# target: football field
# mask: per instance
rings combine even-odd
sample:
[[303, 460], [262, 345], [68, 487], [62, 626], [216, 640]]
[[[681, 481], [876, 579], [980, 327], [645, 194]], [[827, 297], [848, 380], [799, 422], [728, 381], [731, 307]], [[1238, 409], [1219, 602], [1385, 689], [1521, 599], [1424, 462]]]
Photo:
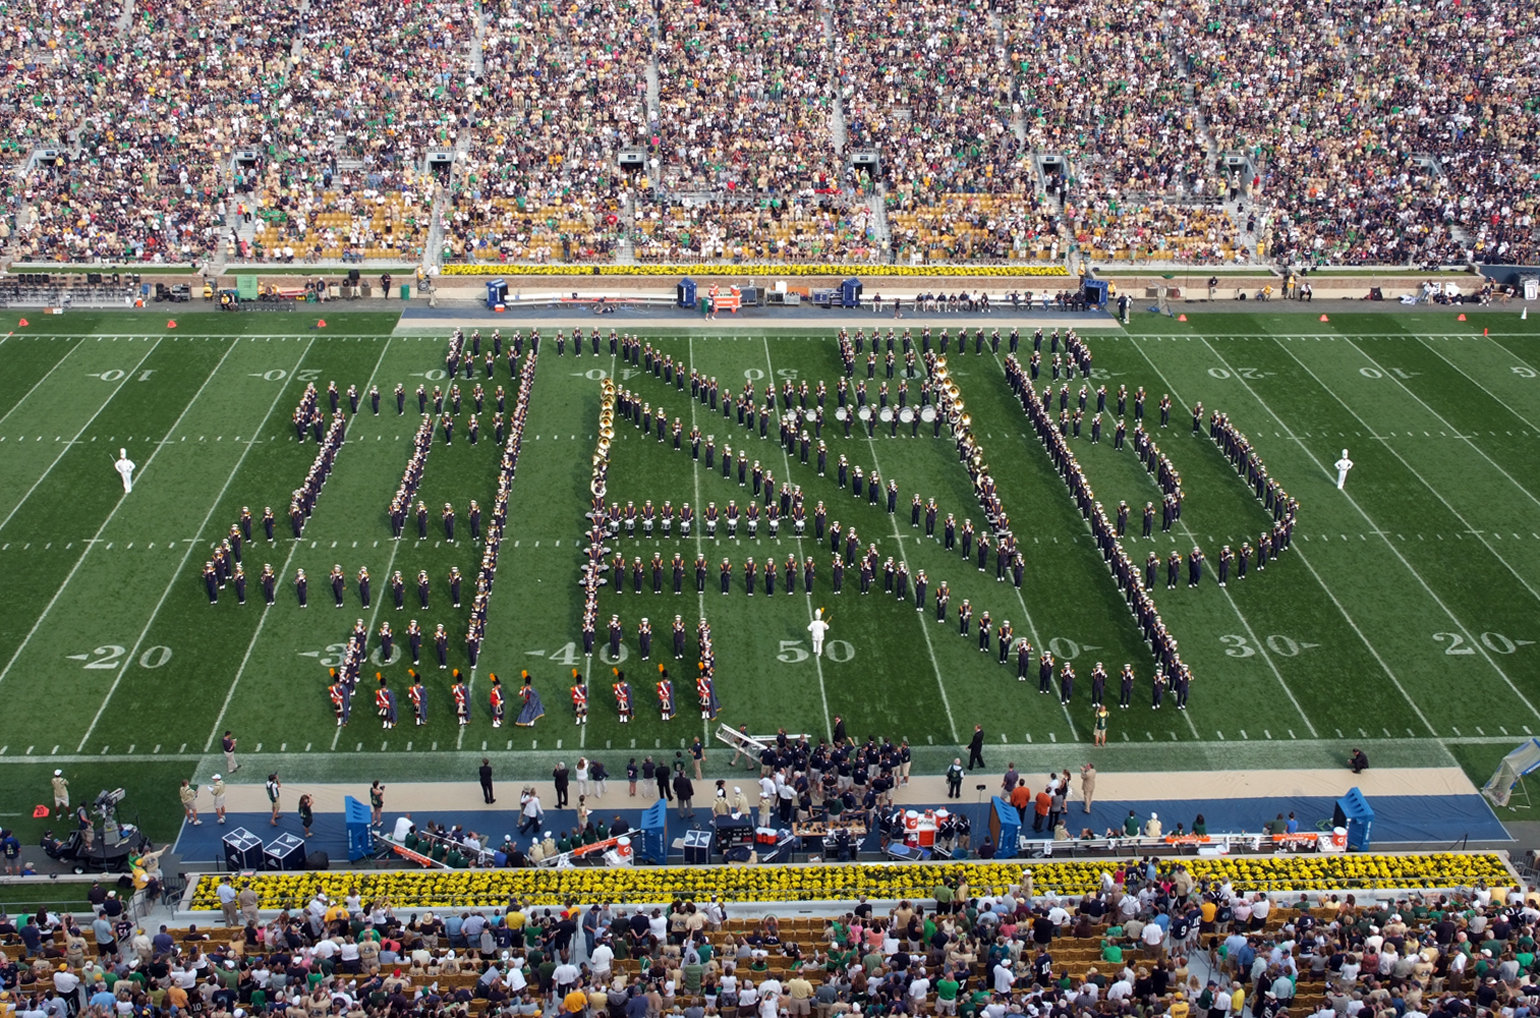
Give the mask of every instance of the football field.
[[[913, 495], [983, 529], [983, 514], [946, 428], [842, 429], [831, 414], [842, 367], [833, 328], [772, 329], [751, 320], [632, 325], [658, 356], [718, 379], [724, 393], [788, 382], [829, 389], [827, 476], [767, 435], [610, 352], [559, 355], [545, 327], [479, 664], [466, 660], [469, 582], [460, 609], [447, 596], [450, 567], [474, 578], [483, 549], [468, 538], [467, 503], [492, 507], [501, 447], [492, 433], [493, 389], [516, 393], [505, 362], [466, 381], [452, 443], [436, 428], [417, 495], [431, 510], [424, 540], [413, 517], [395, 542], [386, 512], [412, 448], [418, 386], [450, 388], [443, 363], [451, 326], [381, 314], [329, 313], [323, 330], [304, 314], [182, 314], [173, 330], [156, 314], [39, 315], [0, 343], [0, 727], [0, 813], [17, 818], [45, 800], [52, 768], [65, 768], [79, 796], [121, 784], [153, 835], [173, 829], [176, 780], [224, 770], [218, 735], [238, 735], [245, 781], [277, 768], [287, 780], [471, 779], [481, 755], [496, 755], [501, 775], [534, 777], [583, 753], [622, 773], [627, 757], [673, 753], [711, 730], [694, 705], [695, 631], [704, 616], [715, 639], [721, 722], [827, 736], [839, 714], [851, 736], [907, 736], [920, 770], [940, 771], [978, 725], [1028, 769], [1071, 766], [1091, 751], [1090, 669], [1106, 664], [1113, 715], [1102, 771], [1331, 765], [1362, 744], [1376, 764], [1461, 764], [1480, 784], [1503, 753], [1540, 728], [1540, 331], [1511, 312], [1333, 314], [1323, 324], [1313, 313], [1193, 314], [1187, 323], [1141, 316], [1131, 329], [1085, 330], [1095, 365], [1089, 388], [1147, 390], [1144, 425], [1181, 475], [1185, 503], [1171, 531], [1140, 537], [1139, 510], [1161, 492], [1130, 449], [1114, 450], [1112, 395], [1101, 441], [1069, 440], [1102, 504], [1133, 506], [1125, 548], [1140, 564], [1152, 550], [1163, 560], [1153, 595], [1194, 676], [1189, 709], [1151, 708], [1152, 658], [1067, 490], [1005, 381], [1005, 352], [975, 354], [971, 329], [1010, 331], [1010, 318], [947, 316], [971, 330], [967, 352], [947, 359], [1026, 560], [1020, 588], [910, 525]], [[614, 538], [610, 551], [643, 562], [643, 589], [601, 587], [596, 654], [582, 654], [580, 565], [603, 378], [682, 423], [683, 448], [617, 420], [606, 500], [696, 508], [693, 533]], [[1221, 589], [1213, 580], [1221, 546], [1254, 545], [1273, 519], [1191, 415], [1196, 402], [1227, 414], [1300, 507], [1292, 548]], [[290, 537], [286, 507], [318, 451], [290, 422], [307, 382], [383, 393], [377, 416], [364, 398], [300, 540]], [[719, 465], [725, 445], [805, 493], [808, 531], [705, 536], [705, 505], [746, 507], [754, 491]], [[931, 585], [924, 611], [885, 592], [881, 571], [864, 597], [853, 567], [834, 593], [829, 542], [811, 536], [818, 501], [836, 521]], [[469, 677], [474, 718], [458, 727], [429, 635], [420, 669], [430, 694], [427, 725], [411, 724], [403, 637], [409, 619], [449, 632], [448, 664]], [[324, 690], [358, 619], [373, 633], [389, 621], [399, 650], [367, 666], [349, 727], [337, 728]], [[278, 514], [275, 542], [257, 525], [244, 553], [246, 604], [229, 584], [210, 605], [201, 568], [245, 506]], [[548, 711], [533, 728], [490, 725], [489, 673], [515, 689], [527, 668]], [[977, 638], [983, 612], [1034, 645], [1031, 681]], [[839, 458], [898, 485], [896, 513], [837, 485]], [[1038, 692], [1036, 656], [1046, 650], [1079, 676], [1071, 703]], [[1202, 584], [1166, 589], [1165, 557], [1199, 546], [1209, 561]], [[383, 732], [370, 704], [376, 670], [398, 691], [403, 722]], [[651, 687], [661, 663], [677, 679], [679, 716], [662, 722]], [[617, 723], [611, 669], [624, 669], [637, 695], [636, 721]], [[574, 726], [568, 692], [573, 668], [590, 680], [591, 723]], [[820, 606], [832, 620], [823, 656], [813, 656], [806, 626]], [[1117, 672], [1130, 662], [1138, 678], [1132, 708], [1117, 709]], [[691, 428], [711, 436], [718, 462], [691, 459]], [[265, 608], [257, 576], [266, 562], [278, 573], [276, 604]], [[121, 446], [138, 467], [127, 495], [112, 465]], [[339, 564], [348, 581], [342, 609], [335, 609], [327, 575]], [[689, 635], [685, 659], [675, 661], [670, 633], [677, 614]], [[396, 610], [386, 581], [398, 569], [407, 581], [405, 609]], [[902, 353], [891, 381], [879, 361], [868, 388], [905, 383]], [[933, 594], [943, 580], [952, 593], [947, 619], [937, 622]], [[1339, 492], [1333, 465], [1346, 447], [1355, 466]], [[300, 568], [310, 577], [308, 608], [299, 608], [292, 580]], [[625, 627], [619, 654], [604, 645], [611, 614]], [[644, 662], [636, 627], [645, 616], [657, 635]], [[957, 608], [967, 598], [975, 612], [968, 637], [960, 636]], [[459, 516], [452, 543], [439, 522], [446, 501]], [[359, 601], [359, 569], [371, 574], [372, 604]], [[418, 605], [418, 572], [432, 582], [430, 607]], [[677, 553], [686, 566], [679, 595], [668, 565]], [[760, 575], [750, 598], [743, 573], [751, 556]], [[1173, 400], [1170, 427], [1158, 426], [1161, 395]], [[652, 556], [664, 563], [661, 592], [653, 593]], [[722, 559], [733, 568], [729, 594], [719, 592]], [[707, 561], [705, 591], [696, 591], [696, 557]], [[391, 394], [399, 383], [410, 394], [402, 415]], [[488, 396], [478, 415], [470, 391], [479, 382]], [[1083, 380], [1068, 379], [1071, 410]]]

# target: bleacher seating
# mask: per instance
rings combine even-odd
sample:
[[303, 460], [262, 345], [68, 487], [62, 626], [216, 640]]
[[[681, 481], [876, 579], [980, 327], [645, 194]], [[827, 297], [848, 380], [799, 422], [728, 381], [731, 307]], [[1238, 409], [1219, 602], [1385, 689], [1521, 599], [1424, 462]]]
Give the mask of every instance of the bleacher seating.
[[[0, 243], [25, 262], [195, 263], [220, 254], [266, 262], [451, 260], [485, 262], [735, 261], [1053, 263], [1073, 249], [1097, 259], [1186, 263], [1442, 264], [1467, 259], [1529, 264], [1540, 258], [1531, 181], [1540, 170], [1540, 71], [1533, 57], [1536, 20], [1494, 0], [1438, 5], [1428, 13], [1362, 0], [1336, 4], [1324, 19], [1276, 0], [1186, 0], [1155, 17], [1113, 0], [1068, 7], [911, 1], [904, 8], [621, 0], [574, 8], [437, 0], [408, 5], [371, 0], [305, 19], [285, 0], [167, 0], [129, 10], [95, 1], [69, 9], [29, 0], [8, 10], [12, 30], [0, 44], [13, 73], [0, 90], [0, 156], [21, 179]], [[1064, 158], [1062, 179], [1042, 178], [1035, 157], [1052, 152]], [[444, 225], [443, 251], [424, 252], [436, 209]], [[445, 171], [422, 169], [429, 150], [455, 152]], [[236, 25], [239, 46], [205, 26]], [[622, 170], [622, 152], [642, 159]]]

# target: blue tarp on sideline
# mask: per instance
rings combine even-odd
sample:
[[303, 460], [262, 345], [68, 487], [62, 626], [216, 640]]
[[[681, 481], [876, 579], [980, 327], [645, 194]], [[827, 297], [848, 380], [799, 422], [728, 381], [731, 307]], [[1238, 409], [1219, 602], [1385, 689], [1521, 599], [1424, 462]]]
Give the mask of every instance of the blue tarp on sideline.
[[[1180, 824], [1188, 829], [1197, 813], [1204, 813], [1209, 833], [1256, 832], [1279, 813], [1295, 812], [1301, 831], [1310, 831], [1331, 820], [1334, 797], [1280, 797], [1205, 801], [1186, 799], [1132, 802], [1113, 799], [1096, 801], [1088, 816], [1077, 801], [1071, 804], [1067, 824], [1075, 835], [1088, 826], [1099, 837], [1109, 826], [1120, 826], [1131, 808], [1142, 822], [1157, 812], [1168, 835]], [[1512, 839], [1482, 796], [1474, 794], [1457, 796], [1376, 796], [1368, 799], [1375, 816], [1375, 846], [1409, 845], [1446, 846], [1461, 841], [1507, 841]], [[236, 827], [244, 827], [267, 843], [280, 832], [301, 833], [295, 814], [286, 812], [275, 829], [265, 812], [231, 813], [224, 828], [208, 820], [202, 827], [183, 826], [175, 850], [186, 860], [199, 863], [222, 859], [221, 836]], [[489, 808], [481, 810], [413, 813], [419, 823], [429, 820], [478, 832], [492, 844], [501, 843], [505, 834], [512, 834], [521, 846], [528, 846], [529, 838], [517, 835], [518, 809]], [[335, 865], [347, 859], [348, 841], [341, 814], [317, 814], [307, 850], [328, 852]], [[593, 816], [611, 824], [617, 814], [637, 829], [643, 812], [654, 800], [630, 799], [622, 794], [593, 802]], [[970, 816], [973, 826], [972, 842], [976, 847], [987, 836], [987, 804], [953, 801], [931, 804]], [[682, 820], [670, 809], [666, 837], [668, 846], [688, 828], [710, 826], [710, 811], [697, 807], [694, 820]], [[575, 810], [547, 810], [544, 828], [556, 832], [576, 826]], [[876, 851], [878, 837], [874, 832], [863, 846], [864, 851]], [[1022, 833], [1032, 836], [1030, 815]], [[386, 814], [387, 826], [400, 814]]]

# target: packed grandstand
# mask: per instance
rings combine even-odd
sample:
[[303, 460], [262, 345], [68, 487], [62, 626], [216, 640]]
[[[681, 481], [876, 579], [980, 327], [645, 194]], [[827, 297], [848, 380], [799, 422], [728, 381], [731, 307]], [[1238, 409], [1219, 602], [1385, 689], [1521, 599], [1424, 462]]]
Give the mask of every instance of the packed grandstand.
[[1199, 265], [1534, 263], [1540, 48], [1534, 7], [1480, 0], [1294, 2], [1223, 0], [956, 3], [910, 0], [900, 5], [672, 0], [515, 3], [241, 0], [22, 0], [8, 6], [0, 152], [19, 176], [0, 233], [21, 261], [619, 263], [1060, 263], [1066, 254]]

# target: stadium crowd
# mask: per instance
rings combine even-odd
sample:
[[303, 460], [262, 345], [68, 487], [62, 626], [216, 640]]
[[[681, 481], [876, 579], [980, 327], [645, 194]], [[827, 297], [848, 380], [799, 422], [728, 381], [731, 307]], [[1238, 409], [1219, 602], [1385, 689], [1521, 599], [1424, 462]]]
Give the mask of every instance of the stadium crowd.
[[[31, 0], [12, 6], [1, 49], [11, 73], [0, 91], [0, 152], [18, 171], [0, 234], [24, 260], [185, 262], [216, 256], [271, 262], [410, 260], [589, 262], [616, 260], [1051, 261], [1074, 246], [1102, 257], [1188, 262], [1371, 263], [1534, 262], [1540, 78], [1536, 14], [1491, 0], [1411, 6], [1349, 0], [1318, 11], [1272, 0], [1020, 5], [1012, 0], [963, 7], [926, 0], [891, 8], [786, 0], [767, 3], [606, 0], [579, 5], [362, 2], [344, 9], [271, 0], [72, 5]], [[424, 252], [436, 208], [442, 216], [443, 251]], [[853, 157], [876, 151], [880, 170]]]
[[225, 928], [150, 931], [111, 920], [105, 899], [88, 927], [47, 910], [0, 921], [0, 1005], [23, 1018], [201, 1015], [222, 1018], [268, 1015], [531, 1016], [552, 1013], [584, 1018], [767, 1018], [857, 1015], [1072, 1015], [1270, 1018], [1286, 1015], [1446, 1018], [1529, 1014], [1540, 997], [1534, 931], [1540, 915], [1532, 893], [1475, 886], [1456, 893], [1374, 897], [1242, 893], [1227, 884], [1196, 880], [1181, 860], [1109, 860], [1097, 887], [1079, 895], [1036, 894], [1029, 866], [1013, 885], [973, 889], [963, 876], [941, 879], [928, 898], [877, 909], [863, 897], [841, 915], [820, 919], [732, 918], [720, 899], [628, 909], [597, 901], [536, 908], [511, 900], [505, 907], [406, 912], [383, 900], [315, 898], [274, 915], [260, 915], [256, 891], [229, 877], [219, 889]]

